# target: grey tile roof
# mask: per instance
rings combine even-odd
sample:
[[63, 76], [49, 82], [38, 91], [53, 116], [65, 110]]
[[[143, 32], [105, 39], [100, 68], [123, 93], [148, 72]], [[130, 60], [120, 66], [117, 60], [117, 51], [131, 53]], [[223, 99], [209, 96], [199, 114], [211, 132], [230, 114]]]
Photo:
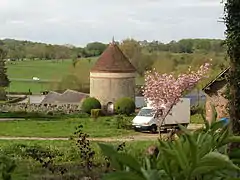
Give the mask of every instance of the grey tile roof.
[[53, 91], [49, 92], [49, 93], [44, 99], [41, 103], [44, 104], [80, 104], [81, 100], [84, 98], [89, 96], [90, 95], [81, 92], [70, 90], [66, 90], [65, 92], [61, 94]]

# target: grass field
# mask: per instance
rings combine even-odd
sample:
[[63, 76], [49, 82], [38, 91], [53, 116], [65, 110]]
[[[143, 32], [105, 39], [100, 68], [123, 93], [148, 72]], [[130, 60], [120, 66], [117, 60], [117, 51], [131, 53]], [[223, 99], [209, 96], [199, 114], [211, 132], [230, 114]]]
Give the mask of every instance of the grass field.
[[190, 119], [191, 121], [191, 123], [196, 124], [204, 124], [204, 120], [201, 114], [194, 114], [196, 115], [192, 115]]
[[42, 83], [38, 82], [30, 82], [16, 81], [12, 81], [8, 89], [8, 91], [13, 92], [28, 92], [30, 88], [31, 92], [36, 93], [40, 93], [41, 91], [48, 90], [51, 88], [51, 83], [45, 83], [47, 82]]
[[[82, 76], [81, 73], [85, 73], [84, 77], [89, 76], [85, 74], [90, 72], [90, 68], [96, 63], [97, 58], [85, 58], [80, 59], [75, 68], [73, 69], [72, 60], [65, 60], [61, 61], [51, 60], [44, 60], [26, 61], [12, 62], [8, 62], [7, 67], [8, 68], [7, 73], [12, 82], [11, 83], [7, 91], [14, 92], [28, 92], [29, 88], [33, 93], [38, 93], [44, 90], [51, 90], [52, 88], [53, 82], [43, 82], [31, 81], [33, 77], [37, 77], [41, 80], [52, 81], [59, 81], [65, 76], [73, 73], [73, 70], [76, 71], [78, 76]], [[136, 81], [137, 84], [142, 84], [144, 79], [140, 76]], [[24, 81], [28, 79], [30, 81]]]
[[116, 120], [112, 117], [101, 117], [96, 120], [89, 118], [72, 119], [60, 120], [31, 120], [9, 121], [4, 121], [0, 122], [0, 136], [19, 136], [28, 137], [26, 136], [33, 137], [70, 137], [74, 132], [76, 127], [83, 124], [83, 131], [88, 134], [92, 137], [114, 137], [126, 135], [135, 133], [134, 131], [130, 130], [118, 129]]
[[72, 65], [72, 61], [70, 60], [59, 61], [59, 62], [52, 60], [36, 60], [34, 61], [17, 61], [13, 63], [15, 64], [8, 63], [7, 65], [9, 78], [29, 79], [32, 79], [32, 77], [39, 77], [40, 79], [44, 79], [57, 80], [68, 73], [69, 73], [69, 69]]
[[[29, 157], [26, 153], [26, 149], [45, 150], [43, 151], [49, 152], [55, 156], [53, 160], [54, 166], [67, 168], [68, 172], [64, 176], [74, 175], [75, 176], [82, 176], [83, 169], [79, 164], [82, 162], [80, 150], [76, 145], [76, 140], [72, 139], [67, 141], [50, 141], [44, 140], [40, 141], [20, 140], [0, 140], [0, 153], [14, 158], [17, 165], [16, 169], [12, 175], [12, 179], [22, 180], [61, 179], [60, 173], [51, 173], [48, 169], [41, 167], [41, 164]], [[119, 137], [131, 134], [135, 134], [136, 132], [130, 130], [118, 129], [116, 121], [113, 117], [102, 117], [96, 120], [89, 118], [84, 118], [60, 120], [53, 120], [49, 121], [43, 120], [33, 120], [0, 122], [0, 136], [23, 136], [56, 137], [73, 137], [74, 135], [75, 127], [81, 124], [83, 125], [83, 133], [87, 133], [92, 137], [112, 137], [117, 136]], [[134, 141], [130, 142], [126, 142], [126, 146], [123, 150], [136, 157], [140, 159], [146, 156], [146, 149], [151, 145], [157, 144], [157, 141]], [[94, 162], [97, 163], [104, 163], [104, 157], [99, 148], [98, 143], [94, 142], [90, 142], [91, 148], [95, 151]], [[202, 121], [200, 115], [196, 115], [191, 117], [192, 122], [200, 123]], [[103, 172], [103, 170], [98, 167], [89, 173], [99, 173], [99, 171]], [[111, 142], [111, 143], [116, 149], [121, 142]], [[133, 117], [129, 117], [130, 120]]]
[[[13, 79], [8, 90], [12, 92], [28, 92], [29, 88], [34, 93], [38, 93], [41, 91], [46, 90], [50, 90], [53, 83], [51, 82], [44, 82], [30, 81], [28, 82], [24, 80], [32, 80], [33, 77], [37, 77], [41, 80], [46, 81], [59, 81], [65, 76], [72, 73], [71, 71], [72, 65], [72, 60], [65, 60], [61, 61], [51, 60], [36, 60], [34, 61], [21, 61], [7, 64], [8, 71], [7, 72], [10, 79]], [[91, 66], [95, 63], [96, 59], [97, 58], [93, 58], [89, 60], [87, 59], [81, 59], [79, 62], [79, 67], [86, 69], [90, 69]]]
[[[0, 121], [0, 136], [9, 136], [32, 137], [70, 137], [74, 132], [76, 127], [83, 124], [83, 131], [90, 135], [92, 137], [116, 137], [123, 136], [131, 134], [137, 133], [131, 130], [119, 129], [116, 127], [118, 126], [117, 121], [114, 117], [101, 117], [96, 120], [89, 118], [80, 118], [47, 120], [31, 120], [9, 121]], [[191, 116], [191, 123], [202, 124], [204, 122], [201, 115], [197, 115]], [[129, 120], [133, 119], [133, 117], [129, 117]]]
[[[74, 141], [23, 141], [19, 140], [15, 141], [6, 141], [0, 140], [0, 152], [1, 152], [7, 155], [15, 158], [18, 167], [14, 171], [12, 179], [21, 180], [25, 180], [40, 179], [44, 177], [55, 177], [56, 180], [58, 175], [56, 172], [54, 175], [49, 171], [41, 167], [41, 164], [26, 156], [23, 149], [18, 146], [23, 145], [29, 147], [40, 147], [44, 149], [57, 155], [54, 159], [54, 164], [63, 166], [68, 169], [68, 174], [71, 173], [75, 175], [79, 175], [82, 171], [78, 166], [81, 162], [80, 153], [76, 146]], [[136, 157], [143, 157], [146, 149], [149, 146], [158, 142], [127, 142], [124, 151], [128, 152]], [[97, 143], [91, 143], [91, 147], [92, 147], [96, 154], [94, 160], [96, 162], [103, 162], [104, 158], [100, 151], [99, 147], [98, 147]], [[121, 143], [110, 143], [116, 147]]]

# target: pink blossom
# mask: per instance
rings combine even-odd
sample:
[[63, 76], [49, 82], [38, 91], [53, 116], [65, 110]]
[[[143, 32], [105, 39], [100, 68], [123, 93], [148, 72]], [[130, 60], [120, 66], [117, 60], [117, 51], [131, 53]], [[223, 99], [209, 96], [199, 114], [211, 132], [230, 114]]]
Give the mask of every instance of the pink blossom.
[[179, 102], [181, 97], [187, 92], [191, 90], [196, 87], [200, 80], [207, 77], [206, 75], [209, 69], [210, 65], [209, 63], [206, 63], [200, 67], [198, 71], [191, 71], [191, 69], [186, 73], [185, 74], [181, 74], [176, 77], [175, 78], [173, 74], [160, 74], [154, 70], [146, 72], [145, 77], [145, 85], [143, 88], [143, 92], [145, 100], [151, 102], [151, 106], [158, 112], [159, 110], [163, 111], [163, 117], [166, 117], [168, 113], [169, 113], [173, 106]]

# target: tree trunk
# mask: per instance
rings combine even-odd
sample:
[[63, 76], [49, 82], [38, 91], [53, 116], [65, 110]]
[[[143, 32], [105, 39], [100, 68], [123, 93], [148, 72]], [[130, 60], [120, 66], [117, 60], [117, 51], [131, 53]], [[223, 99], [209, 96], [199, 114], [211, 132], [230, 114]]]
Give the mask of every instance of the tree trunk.
[[[227, 45], [227, 52], [230, 59], [230, 73], [229, 77], [230, 93], [230, 98], [229, 107], [232, 130], [235, 136], [236, 135], [240, 135], [240, 0], [227, 0], [225, 4], [225, 21], [227, 28], [226, 33], [227, 37], [226, 41]], [[240, 144], [238, 143], [233, 143], [230, 148], [231, 149], [236, 148], [236, 147], [240, 148]]]
[[6, 92], [4, 88], [0, 87], [0, 101], [5, 101], [7, 99]]

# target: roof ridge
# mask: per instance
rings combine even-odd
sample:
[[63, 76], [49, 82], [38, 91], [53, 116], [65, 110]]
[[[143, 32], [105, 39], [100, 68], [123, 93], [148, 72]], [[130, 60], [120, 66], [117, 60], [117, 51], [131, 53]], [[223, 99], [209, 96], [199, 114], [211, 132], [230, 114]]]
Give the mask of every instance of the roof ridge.
[[97, 61], [91, 70], [91, 72], [110, 72], [121, 73], [136, 72], [136, 70], [135, 68], [129, 60], [128, 58], [122, 51], [116, 43], [110, 43], [103, 53], [102, 53]]
[[49, 93], [47, 95], [50, 93], [52, 93], [60, 95], [62, 93], [59, 93], [55, 91], [49, 91]]
[[227, 72], [230, 68], [230, 66], [228, 67], [222, 71], [213, 79], [202, 88], [203, 91], [216, 81], [217, 79]]

